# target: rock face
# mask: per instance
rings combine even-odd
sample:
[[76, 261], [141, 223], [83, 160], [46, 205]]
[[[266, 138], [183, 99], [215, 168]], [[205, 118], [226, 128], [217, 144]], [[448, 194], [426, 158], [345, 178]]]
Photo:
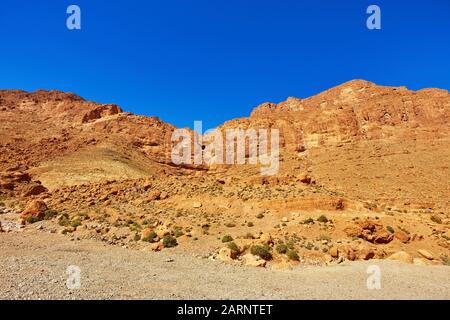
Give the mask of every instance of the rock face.
[[23, 195], [25, 197], [35, 196], [48, 191], [45, 187], [38, 183], [34, 183], [30, 186], [29, 186]]

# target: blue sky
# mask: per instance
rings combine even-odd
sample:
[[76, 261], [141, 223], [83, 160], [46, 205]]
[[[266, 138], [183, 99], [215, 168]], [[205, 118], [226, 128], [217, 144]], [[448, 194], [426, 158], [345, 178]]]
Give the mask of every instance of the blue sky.
[[[385, 85], [404, 85], [412, 89], [435, 87], [450, 89], [450, 0], [411, 1], [403, 0], [359, 0], [351, 1], [323, 0], [317, 1], [183, 0], [146, 1], [66, 0], [1, 0], [0, 5], [0, 88], [33, 91], [37, 89], [54, 89], [73, 92], [93, 101], [119, 104], [124, 110], [146, 115], [155, 115], [168, 122], [181, 127], [193, 127], [193, 120], [203, 120], [205, 130], [235, 117], [247, 116], [255, 106], [266, 101], [279, 102], [290, 96], [304, 98], [351, 79], [364, 79]], [[66, 8], [72, 4], [80, 5], [82, 13], [82, 30], [70, 31], [66, 28]], [[379, 4], [382, 14], [382, 30], [368, 30], [366, 26], [366, 8], [371, 4]]]

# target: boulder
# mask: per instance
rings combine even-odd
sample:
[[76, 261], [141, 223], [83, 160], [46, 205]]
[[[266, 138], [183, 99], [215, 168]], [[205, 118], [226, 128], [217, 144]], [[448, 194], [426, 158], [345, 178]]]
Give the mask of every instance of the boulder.
[[364, 248], [358, 252], [358, 259], [363, 260], [369, 260], [374, 258], [375, 257], [375, 253], [373, 249], [368, 248]]
[[165, 226], [158, 226], [157, 228], [156, 226], [155, 233], [157, 234], [158, 238], [162, 239], [165, 236], [170, 234], [170, 230]]
[[404, 232], [399, 230], [400, 231], [395, 231], [394, 236], [397, 239], [403, 243], [408, 243], [410, 239], [410, 236]]
[[393, 235], [386, 230], [377, 230], [374, 235], [373, 233], [374, 238], [373, 242], [377, 244], [386, 244], [392, 241], [393, 239]]
[[399, 261], [404, 263], [411, 264], [413, 263], [413, 257], [409, 254], [403, 251], [398, 251], [400, 252], [397, 252], [388, 257], [387, 260], [392, 260]]
[[263, 244], [272, 244], [273, 242], [271, 235], [268, 233], [264, 233], [260, 235], [259, 242]]
[[248, 266], [257, 267], [265, 267], [266, 263], [266, 261], [250, 253], [243, 256], [242, 259], [244, 263], [244, 265]]
[[156, 191], [151, 192], [149, 195], [148, 200], [151, 201], [160, 200], [161, 192], [156, 190]]
[[201, 208], [202, 207], [202, 203], [200, 202], [194, 202], [193, 204], [193, 208]]
[[306, 184], [310, 184], [311, 182], [311, 177], [305, 172], [298, 174], [298, 178], [302, 183]]
[[329, 252], [330, 255], [332, 256], [330, 257], [337, 258], [339, 257], [339, 251], [337, 247], [332, 247]]
[[35, 217], [39, 219], [43, 219], [45, 215], [45, 211], [49, 209], [48, 208], [44, 201], [38, 200], [33, 200], [33, 201], [29, 203], [25, 210], [22, 212], [21, 217], [25, 219], [26, 219], [31, 216]]

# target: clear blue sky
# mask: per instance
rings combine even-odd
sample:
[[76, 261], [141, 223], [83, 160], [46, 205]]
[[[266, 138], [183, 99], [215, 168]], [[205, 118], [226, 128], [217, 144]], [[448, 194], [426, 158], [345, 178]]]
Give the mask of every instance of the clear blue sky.
[[[450, 0], [409, 1], [405, 0], [317, 0], [313, 1], [185, 0], [174, 1], [100, 0], [1, 0], [0, 5], [0, 88], [33, 91], [37, 89], [55, 89], [73, 92], [93, 101], [119, 104], [124, 110], [147, 115], [156, 115], [165, 121], [181, 127], [193, 125], [193, 120], [204, 120], [204, 129], [213, 127], [231, 118], [247, 116], [255, 106], [265, 101], [280, 102], [289, 96], [306, 97], [351, 79], [360, 78], [386, 85], [404, 85], [412, 89], [435, 87], [450, 89]], [[82, 31], [69, 31], [66, 27], [66, 10], [69, 4], [78, 4], [82, 11]], [[369, 31], [366, 27], [366, 8], [371, 4], [380, 5], [382, 12], [382, 30]]]

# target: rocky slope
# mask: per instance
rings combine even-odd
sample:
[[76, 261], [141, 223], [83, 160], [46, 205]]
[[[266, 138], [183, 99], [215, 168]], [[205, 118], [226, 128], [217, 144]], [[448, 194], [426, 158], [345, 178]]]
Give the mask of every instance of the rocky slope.
[[62, 233], [74, 239], [96, 239], [114, 245], [155, 251], [170, 247], [181, 252], [199, 252], [230, 263], [263, 266], [269, 264], [287, 267], [303, 264], [339, 263], [345, 260], [389, 258], [425, 265], [449, 263], [450, 164], [450, 94], [445, 90], [427, 89], [413, 92], [403, 87], [383, 87], [357, 79], [306, 99], [291, 98], [279, 104], [265, 103], [256, 108], [249, 117], [228, 121], [217, 129], [224, 131], [229, 128], [272, 128], [280, 130], [280, 170], [276, 176], [261, 176], [258, 166], [250, 165], [175, 166], [171, 161], [171, 136], [175, 127], [153, 117], [143, 117], [123, 112], [118, 106], [87, 101], [73, 94], [51, 91], [28, 92], [0, 90], [0, 206], [3, 229], [12, 232], [33, 227], [32, 223], [44, 223], [46, 231]]

